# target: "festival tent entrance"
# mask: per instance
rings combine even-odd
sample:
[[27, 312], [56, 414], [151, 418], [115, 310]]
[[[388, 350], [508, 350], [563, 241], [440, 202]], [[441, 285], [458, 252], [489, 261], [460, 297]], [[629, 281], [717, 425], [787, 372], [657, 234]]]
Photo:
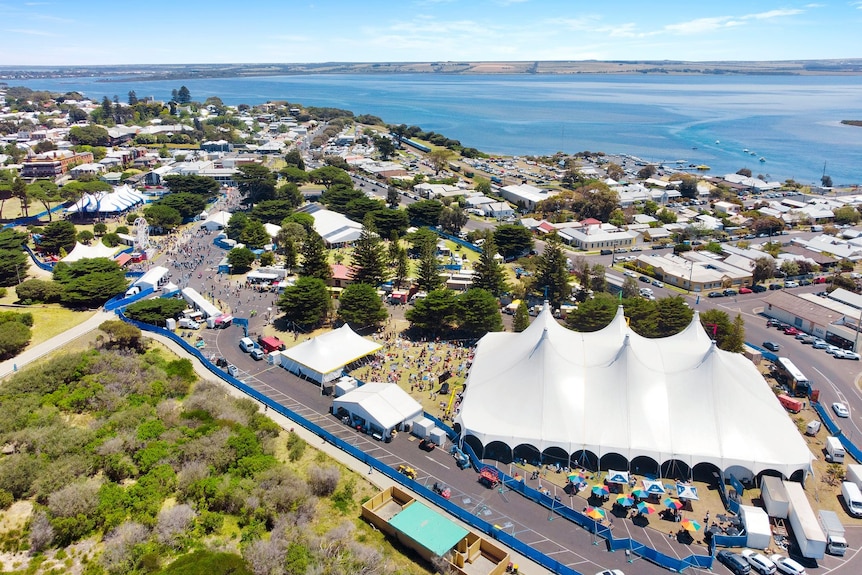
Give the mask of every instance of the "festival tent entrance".
[[342, 327], [307, 341], [281, 352], [282, 356], [281, 365], [289, 371], [324, 385], [341, 376], [344, 367], [364, 357], [382, 349], [382, 345], [359, 336], [346, 324]]
[[[753, 476], [772, 469], [786, 477], [806, 475], [814, 456], [757, 368], [742, 355], [719, 349], [704, 329], [696, 311], [689, 325], [679, 333], [665, 338], [645, 338], [629, 328], [621, 305], [612, 321], [601, 330], [589, 333], [570, 331], [555, 320], [547, 304], [530, 326], [522, 333], [490, 332], [479, 341], [456, 422], [463, 440], [479, 451], [492, 444], [508, 446], [507, 453], [528, 449], [537, 454], [564, 452], [573, 461], [586, 451], [600, 463], [623, 460], [630, 465], [635, 458], [648, 459], [666, 469], [706, 468], [747, 470]], [[626, 469], [618, 464], [607, 465], [616, 469]]]
[[392, 430], [397, 429], [400, 425], [422, 417], [423, 407], [398, 385], [386, 383], [367, 383], [335, 399], [333, 403], [333, 414], [347, 413], [353, 425], [358, 425], [374, 434], [378, 434], [383, 438], [389, 437]]

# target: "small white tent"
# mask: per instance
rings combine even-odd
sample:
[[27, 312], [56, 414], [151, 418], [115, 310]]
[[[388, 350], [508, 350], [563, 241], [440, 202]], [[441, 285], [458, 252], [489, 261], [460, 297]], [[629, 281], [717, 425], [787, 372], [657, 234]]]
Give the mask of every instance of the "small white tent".
[[422, 416], [422, 406], [407, 393], [396, 384], [380, 383], [368, 383], [349, 392], [335, 399], [333, 403], [333, 412], [337, 414], [346, 412], [350, 418], [353, 425], [358, 425], [382, 436], [387, 438], [391, 431], [403, 423], [412, 421]]
[[314, 338], [281, 352], [282, 356], [281, 365], [287, 370], [322, 384], [331, 381], [340, 377], [344, 366], [376, 352], [381, 349], [382, 345], [362, 337], [356, 333], [346, 324], [340, 328]]

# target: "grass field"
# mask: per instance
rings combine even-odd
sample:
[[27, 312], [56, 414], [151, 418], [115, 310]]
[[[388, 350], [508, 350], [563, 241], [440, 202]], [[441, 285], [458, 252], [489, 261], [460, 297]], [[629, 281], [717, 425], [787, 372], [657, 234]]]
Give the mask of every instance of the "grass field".
[[56, 304], [25, 306], [12, 305], [18, 300], [14, 287], [9, 287], [5, 297], [0, 298], [0, 307], [6, 311], [27, 312], [33, 315], [32, 338], [27, 350], [85, 321], [93, 315], [93, 311], [73, 311]]

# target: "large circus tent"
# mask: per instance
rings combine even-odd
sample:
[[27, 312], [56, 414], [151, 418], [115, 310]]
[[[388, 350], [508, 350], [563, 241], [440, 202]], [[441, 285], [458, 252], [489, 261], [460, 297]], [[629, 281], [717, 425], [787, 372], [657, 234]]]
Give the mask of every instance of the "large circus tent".
[[556, 322], [547, 306], [522, 333], [489, 333], [479, 341], [456, 422], [463, 439], [482, 457], [576, 464], [594, 468], [627, 468], [634, 472], [670, 475], [678, 465], [687, 475], [720, 471], [747, 479], [767, 470], [787, 476], [804, 477], [814, 456], [755, 365], [743, 355], [720, 350], [701, 326], [697, 312], [685, 330], [667, 338], [648, 339], [629, 329], [621, 306], [611, 324], [594, 333], [573, 332]]
[[69, 213], [120, 213], [146, 203], [148, 197], [127, 185], [115, 188], [111, 192], [86, 193], [65, 211]]

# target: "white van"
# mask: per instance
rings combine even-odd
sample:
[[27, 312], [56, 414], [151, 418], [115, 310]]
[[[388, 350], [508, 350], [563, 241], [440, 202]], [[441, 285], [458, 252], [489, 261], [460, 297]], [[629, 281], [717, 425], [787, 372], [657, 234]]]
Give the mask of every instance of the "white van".
[[826, 440], [826, 461], [833, 463], [844, 463], [845, 451], [839, 439], [833, 436], [829, 436]]
[[252, 339], [248, 337], [243, 337], [239, 342], [239, 346], [243, 351], [247, 353], [251, 352], [251, 350], [255, 349], [256, 345]]
[[842, 482], [842, 489], [841, 491], [846, 505], [850, 514], [856, 517], [862, 517], [862, 493], [859, 488], [855, 483], [844, 481], [846, 482]]

